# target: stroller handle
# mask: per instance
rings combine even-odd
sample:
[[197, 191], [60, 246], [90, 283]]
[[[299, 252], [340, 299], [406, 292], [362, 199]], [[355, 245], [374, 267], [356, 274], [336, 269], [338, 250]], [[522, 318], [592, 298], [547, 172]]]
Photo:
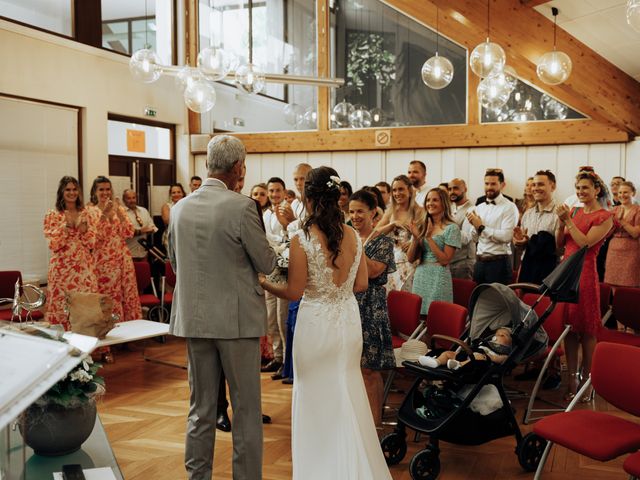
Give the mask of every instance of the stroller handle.
[[462, 348], [472, 361], [476, 359], [475, 358], [471, 349], [468, 344], [457, 338], [445, 335], [437, 334], [432, 334], [431, 337], [432, 341], [436, 339], [440, 339], [448, 341], [457, 345]]
[[539, 285], [532, 283], [513, 283], [515, 284], [510, 284], [507, 286], [513, 290], [522, 290], [535, 293], [540, 293], [541, 291], [541, 285]]

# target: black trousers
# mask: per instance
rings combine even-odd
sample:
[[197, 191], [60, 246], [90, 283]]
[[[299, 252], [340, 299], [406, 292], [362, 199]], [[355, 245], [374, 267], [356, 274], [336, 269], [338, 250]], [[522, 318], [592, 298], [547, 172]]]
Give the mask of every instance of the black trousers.
[[220, 382], [218, 391], [217, 414], [218, 416], [225, 412], [229, 405], [226, 395], [226, 378], [222, 369], [220, 377]]
[[509, 257], [505, 257], [497, 260], [496, 261], [484, 262], [477, 260], [474, 269], [474, 281], [479, 284], [482, 283], [501, 283], [507, 285], [512, 283], [513, 274]]

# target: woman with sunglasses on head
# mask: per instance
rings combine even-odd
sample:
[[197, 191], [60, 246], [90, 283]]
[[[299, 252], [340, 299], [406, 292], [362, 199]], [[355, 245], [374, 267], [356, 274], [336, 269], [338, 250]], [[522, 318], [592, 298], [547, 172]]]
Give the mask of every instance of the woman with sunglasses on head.
[[[596, 257], [603, 242], [613, 228], [613, 215], [607, 208], [609, 199], [607, 188], [598, 175], [591, 171], [580, 171], [576, 177], [575, 190], [582, 207], [575, 207], [571, 209], [566, 205], [560, 205], [555, 209], [561, 222], [556, 231], [556, 242], [558, 247], [565, 246], [565, 259], [583, 247], [588, 247], [581, 275], [579, 288], [580, 294], [578, 304], [567, 304], [567, 322], [573, 327], [565, 339], [565, 345], [569, 375], [568, 384], [565, 400], [573, 399], [580, 386], [589, 376], [592, 357], [596, 342], [596, 334], [601, 325], [599, 284], [596, 266]], [[593, 389], [579, 400], [586, 403], [593, 399]], [[578, 366], [578, 351], [582, 350], [582, 365]]]
[[94, 218], [84, 205], [78, 180], [70, 176], [63, 176], [59, 183], [56, 197], [55, 208], [47, 212], [44, 219], [44, 232], [51, 254], [49, 262], [45, 320], [53, 324], [62, 324], [66, 330], [70, 330], [68, 315], [64, 310], [65, 304], [65, 294], [72, 291], [89, 293], [98, 291], [98, 287], [94, 261], [91, 252], [96, 242], [96, 227]]

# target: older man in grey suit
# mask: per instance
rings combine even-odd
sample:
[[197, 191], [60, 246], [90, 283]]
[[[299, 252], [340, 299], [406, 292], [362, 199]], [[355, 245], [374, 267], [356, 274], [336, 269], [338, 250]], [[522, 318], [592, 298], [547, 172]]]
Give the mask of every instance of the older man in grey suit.
[[190, 388], [191, 392], [186, 437], [185, 464], [190, 480], [210, 479], [212, 474], [217, 399], [221, 369], [226, 374], [234, 416], [233, 453], [233, 480], [256, 480], [262, 478], [262, 428], [260, 386], [260, 354], [259, 337], [265, 334], [266, 313], [263, 289], [258, 285], [257, 272], [272, 272], [277, 259], [267, 241], [254, 200], [232, 191], [244, 168], [245, 150], [239, 139], [224, 135], [211, 139], [207, 151], [208, 177], [200, 188], [173, 206], [169, 228], [169, 256], [177, 277], [172, 308], [170, 333], [187, 338]]

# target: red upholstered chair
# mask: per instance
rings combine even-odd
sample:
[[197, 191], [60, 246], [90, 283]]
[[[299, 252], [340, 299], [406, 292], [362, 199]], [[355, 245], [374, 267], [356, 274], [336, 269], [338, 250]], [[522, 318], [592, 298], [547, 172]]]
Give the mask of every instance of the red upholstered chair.
[[475, 281], [468, 279], [452, 278], [453, 298], [453, 303], [454, 303], [463, 307], [468, 308], [471, 295], [473, 291], [477, 285]]
[[599, 284], [600, 292], [600, 308], [601, 318], [603, 318], [603, 325], [606, 321], [605, 317], [609, 318], [608, 317], [608, 313], [611, 309], [612, 288], [609, 284], [602, 282]]
[[619, 331], [602, 327], [598, 333], [597, 337], [598, 341], [627, 344], [640, 347], [640, 289], [627, 287], [617, 287], [614, 294], [611, 310], [616, 320], [631, 331]]
[[420, 323], [420, 313], [422, 302], [422, 298], [418, 295], [409, 292], [392, 290], [388, 293], [387, 301], [388, 311], [392, 334], [392, 340], [393, 348], [400, 348], [405, 341], [405, 337], [409, 337], [416, 329]]
[[640, 452], [637, 452], [629, 456], [628, 456], [623, 465], [625, 472], [629, 474], [632, 480], [640, 479]]
[[172, 303], [173, 297], [173, 291], [168, 292], [166, 286], [168, 285], [175, 288], [176, 280], [176, 276], [169, 261], [165, 261], [165, 272], [162, 278], [161, 289], [162, 311], [166, 318], [163, 317], [160, 321], [165, 322], [169, 320], [170, 307]]
[[539, 479], [553, 442], [598, 461], [607, 461], [627, 453], [633, 453], [640, 449], [640, 424], [605, 412], [599, 412], [588, 409], [582, 410], [573, 410], [575, 405], [584, 395], [590, 385], [602, 398], [615, 407], [636, 416], [640, 416], [640, 371], [637, 367], [640, 361], [640, 348], [627, 345], [602, 342], [597, 344], [594, 353], [590, 378], [580, 390], [565, 412], [556, 414], [543, 418], [534, 425], [533, 430], [536, 435], [549, 441], [543, 453], [534, 478]]
[[[151, 320], [151, 316], [149, 313], [154, 307], [158, 307], [162, 304], [160, 298], [158, 298], [155, 286], [152, 281], [150, 265], [147, 261], [141, 261], [137, 262], [134, 262], [139, 298], [142, 306], [150, 309], [147, 315]], [[143, 292], [150, 286], [152, 287], [152, 294]]]
[[[15, 285], [17, 279], [19, 281], [22, 286], [22, 277], [20, 271], [0, 271], [0, 298], [14, 298]], [[0, 312], [0, 320], [10, 321], [12, 317], [11, 309], [2, 309]], [[35, 320], [42, 319], [44, 315], [40, 310], [34, 310], [31, 314], [31, 319]], [[22, 320], [26, 320], [28, 318], [27, 313], [24, 309], [21, 313]]]
[[[442, 301], [434, 301], [430, 304], [426, 320], [427, 335], [443, 335], [459, 339], [465, 331], [468, 314], [467, 308], [456, 304]], [[431, 348], [447, 349], [451, 347], [451, 343], [440, 339], [432, 339], [431, 344]]]
[[[549, 344], [543, 354], [546, 359], [536, 381], [531, 393], [529, 403], [524, 413], [524, 418], [523, 423], [527, 425], [530, 421], [539, 419], [530, 416], [533, 412], [544, 411], [548, 412], [553, 411], [562, 411], [565, 409], [534, 409], [533, 407], [546, 372], [554, 359], [562, 357], [564, 353], [562, 342], [571, 329], [570, 325], [566, 325], [566, 304], [562, 303], [558, 303], [551, 314], [546, 319], [543, 326], [549, 337]], [[534, 309], [539, 318], [551, 304], [551, 300], [547, 297], [543, 297]], [[528, 293], [523, 295], [522, 301], [526, 304], [532, 306], [539, 297], [538, 294]]]

